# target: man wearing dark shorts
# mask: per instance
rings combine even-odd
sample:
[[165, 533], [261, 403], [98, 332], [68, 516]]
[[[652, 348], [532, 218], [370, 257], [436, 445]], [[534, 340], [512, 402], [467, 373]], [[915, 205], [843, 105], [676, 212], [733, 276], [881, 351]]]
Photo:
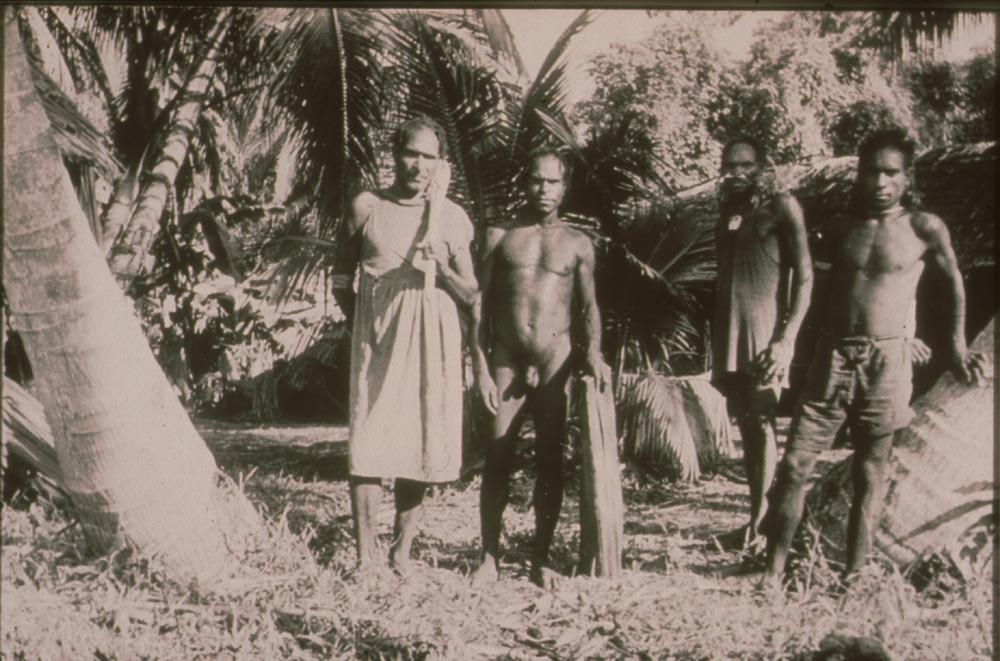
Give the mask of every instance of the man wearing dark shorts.
[[726, 398], [730, 415], [736, 419], [743, 445], [744, 462], [750, 493], [750, 523], [740, 537], [742, 542], [754, 542], [765, 511], [765, 494], [773, 478], [776, 460], [775, 416], [782, 385], [787, 384], [787, 373], [797, 335], [809, 303], [812, 286], [812, 269], [801, 208], [793, 196], [775, 186], [772, 171], [765, 169], [766, 155], [762, 146], [754, 139], [740, 136], [723, 146], [719, 205], [721, 214], [716, 230], [718, 271], [712, 332], [713, 356], [713, 383]]
[[950, 359], [953, 370], [968, 383], [983, 377], [983, 356], [966, 350], [964, 289], [947, 228], [940, 218], [917, 209], [909, 192], [914, 145], [900, 128], [873, 132], [860, 147], [852, 219], [834, 233], [830, 290], [826, 299], [823, 329], [791, 425], [788, 444], [778, 469], [765, 528], [768, 539], [766, 581], [778, 581], [802, 514], [806, 485], [821, 451], [830, 448], [838, 430], [846, 421], [852, 429], [854, 493], [848, 521], [846, 575], [863, 566], [871, 544], [872, 528], [881, 510], [894, 431], [907, 425], [912, 414], [908, 403], [912, 389], [910, 343], [912, 316], [917, 286], [926, 263], [940, 270], [951, 284], [950, 306], [941, 311], [952, 318]]

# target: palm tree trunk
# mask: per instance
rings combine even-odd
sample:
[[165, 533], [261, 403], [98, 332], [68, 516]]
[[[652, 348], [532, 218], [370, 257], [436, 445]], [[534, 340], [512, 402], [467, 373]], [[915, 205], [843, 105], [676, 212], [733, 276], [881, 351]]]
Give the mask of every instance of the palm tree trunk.
[[11, 324], [21, 334], [36, 377], [37, 395], [48, 413], [64, 485], [78, 511], [87, 540], [100, 550], [124, 542], [160, 559], [173, 576], [208, 581], [223, 574], [231, 558], [223, 528], [230, 524], [235, 529], [250, 526], [249, 505], [241, 495], [224, 502], [218, 489], [219, 473], [213, 458], [178, 401], [153, 356], [131, 307], [115, 282], [93, 237], [62, 162], [46, 115], [35, 90], [11, 10], [5, 16], [4, 119], [4, 283], [11, 310]]
[[[875, 537], [875, 546], [899, 566], [905, 568], [929, 554], [944, 552], [966, 576], [991, 568], [993, 555], [993, 503], [995, 499], [993, 468], [994, 448], [994, 386], [992, 378], [981, 386], [967, 386], [946, 372], [929, 392], [914, 403], [915, 416], [911, 424], [896, 435], [885, 507]], [[835, 551], [842, 549], [850, 503], [850, 461], [849, 457], [821, 478], [806, 501], [810, 518]], [[972, 349], [986, 353], [988, 366], [994, 362], [996, 316], [972, 344]]]
[[224, 8], [219, 11], [215, 24], [208, 35], [204, 55], [193, 68], [182, 92], [183, 97], [173, 115], [160, 153], [132, 213], [123, 228], [119, 229], [130, 206], [117, 193], [106, 220], [105, 233], [113, 238], [121, 232], [121, 237], [112, 247], [110, 261], [112, 272], [121, 279], [128, 281], [148, 268], [150, 259], [149, 252], [159, 227], [159, 222], [172, 187], [189, 148], [191, 136], [194, 132], [213, 79], [222, 42], [232, 23], [233, 8]]

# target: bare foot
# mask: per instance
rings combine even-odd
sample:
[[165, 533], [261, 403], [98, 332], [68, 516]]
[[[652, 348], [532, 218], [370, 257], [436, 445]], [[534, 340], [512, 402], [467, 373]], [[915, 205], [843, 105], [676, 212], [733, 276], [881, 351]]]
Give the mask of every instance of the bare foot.
[[357, 579], [376, 574], [385, 569], [385, 562], [375, 557], [366, 557], [364, 558], [359, 558], [354, 566], [347, 573], [348, 577]]
[[756, 587], [756, 591], [766, 598], [778, 597], [784, 595], [784, 589], [782, 577], [765, 572]]
[[418, 563], [409, 558], [393, 556], [390, 556], [390, 565], [395, 573], [404, 578], [410, 576], [416, 569], [418, 567]]
[[565, 578], [554, 570], [544, 566], [536, 566], [531, 568], [529, 575], [531, 581], [536, 585], [544, 589], [554, 589]]
[[470, 575], [470, 581], [475, 586], [487, 585], [496, 582], [499, 576], [496, 562], [490, 559], [485, 559], [473, 571]]

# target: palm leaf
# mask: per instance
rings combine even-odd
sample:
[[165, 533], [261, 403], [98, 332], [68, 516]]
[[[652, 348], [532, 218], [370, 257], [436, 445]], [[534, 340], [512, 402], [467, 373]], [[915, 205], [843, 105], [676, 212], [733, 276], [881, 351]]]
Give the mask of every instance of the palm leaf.
[[507, 206], [511, 193], [513, 164], [509, 163], [505, 147], [500, 138], [503, 134], [505, 117], [501, 110], [516, 98], [516, 89], [500, 81], [495, 63], [488, 61], [464, 39], [443, 27], [447, 23], [431, 20], [434, 16], [407, 12], [388, 15], [390, 26], [383, 32], [392, 53], [390, 71], [393, 95], [404, 99], [408, 113], [429, 115], [441, 123], [447, 134], [447, 148], [453, 164], [454, 197], [467, 206], [475, 219], [488, 222]]
[[618, 418], [624, 440], [623, 455], [641, 472], [657, 479], [679, 479], [683, 481], [697, 481], [701, 473], [698, 462], [698, 449], [685, 414], [683, 399], [670, 384], [657, 375], [650, 374], [640, 376], [622, 374], [618, 386], [617, 406]]
[[624, 442], [624, 454], [639, 471], [654, 477], [696, 481], [704, 471], [714, 470], [721, 458], [735, 454], [725, 400], [704, 376], [688, 377], [670, 377], [648, 373], [643, 375], [621, 374], [618, 385], [618, 408]]
[[523, 81], [529, 80], [529, 75], [509, 25], [500, 9], [476, 9], [475, 12], [478, 22], [487, 38], [495, 57], [508, 59], [515, 65], [519, 78]]
[[[287, 139], [296, 146], [286, 154], [295, 158], [291, 168], [295, 173], [291, 196], [310, 200], [316, 209], [310, 222], [298, 222], [298, 227], [316, 237], [329, 239], [334, 235], [347, 203], [361, 189], [375, 187], [378, 182], [379, 164], [375, 146], [384, 118], [381, 54], [374, 32], [380, 13], [361, 10], [308, 10], [288, 11], [276, 22], [271, 15], [262, 15], [257, 28], [267, 35], [264, 56], [274, 63], [273, 73], [266, 89], [265, 115], [279, 119], [288, 129]], [[319, 269], [329, 266], [330, 250], [308, 250], [286, 261], [285, 292], [292, 291]]]

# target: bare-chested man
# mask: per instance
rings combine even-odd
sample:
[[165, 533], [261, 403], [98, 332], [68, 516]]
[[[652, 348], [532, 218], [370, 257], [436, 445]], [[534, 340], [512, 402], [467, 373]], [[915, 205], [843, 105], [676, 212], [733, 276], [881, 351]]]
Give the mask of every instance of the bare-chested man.
[[723, 145], [720, 194], [720, 218], [716, 230], [718, 269], [712, 334], [713, 356], [713, 384], [725, 395], [730, 415], [735, 418], [741, 434], [745, 469], [750, 491], [750, 521], [740, 541], [756, 543], [758, 527], [765, 513], [765, 495], [774, 475], [776, 459], [775, 416], [782, 385], [786, 384], [796, 338], [809, 304], [812, 287], [812, 269], [801, 207], [791, 194], [776, 187], [772, 171], [765, 169], [766, 154], [760, 142], [748, 137], [738, 137]]
[[[560, 512], [563, 492], [561, 464], [567, 412], [567, 383], [572, 364], [573, 344], [579, 345], [584, 351], [585, 370], [604, 388], [611, 374], [600, 353], [600, 319], [593, 280], [594, 252], [589, 237], [561, 221], [559, 211], [570, 175], [567, 161], [555, 150], [542, 150], [530, 156], [522, 180], [526, 203], [513, 220], [488, 229], [482, 274], [483, 310], [480, 328], [481, 345], [487, 349], [490, 358], [479, 356], [476, 368], [481, 395], [495, 414], [491, 438], [487, 442], [481, 502], [483, 548], [481, 563], [472, 576], [477, 581], [496, 579], [498, 572], [498, 547], [519, 431], [527, 415], [532, 415], [535, 427], [536, 481], [534, 495], [536, 529], [530, 565], [531, 580], [542, 587], [552, 585], [557, 575], [547, 566], [549, 551]], [[571, 329], [579, 329], [580, 337], [571, 337]]]
[[949, 355], [953, 370], [966, 382], [980, 381], [984, 373], [983, 356], [966, 350], [964, 289], [947, 229], [940, 218], [914, 208], [909, 190], [914, 145], [899, 128], [872, 133], [860, 146], [853, 217], [833, 239], [832, 268], [824, 325], [791, 425], [787, 448], [779, 466], [765, 528], [768, 536], [766, 579], [771, 584], [778, 582], [802, 514], [806, 485], [821, 451], [829, 448], [844, 421], [852, 427], [854, 492], [848, 523], [846, 573], [850, 574], [864, 565], [871, 543], [872, 528], [881, 510], [894, 432], [910, 423], [909, 399], [912, 389], [909, 327], [918, 284], [926, 263], [940, 270], [951, 284], [950, 308], [942, 304], [942, 312], [953, 319]]

